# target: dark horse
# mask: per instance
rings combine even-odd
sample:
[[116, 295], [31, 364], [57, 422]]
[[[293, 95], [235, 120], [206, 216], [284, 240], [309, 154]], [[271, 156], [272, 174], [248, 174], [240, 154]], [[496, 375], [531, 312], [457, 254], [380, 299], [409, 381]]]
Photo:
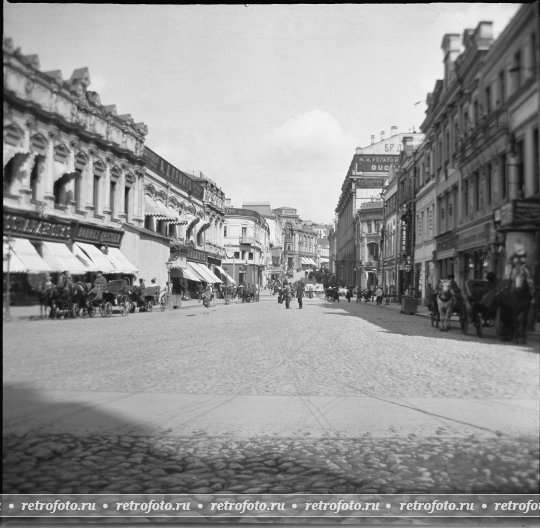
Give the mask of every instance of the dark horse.
[[39, 299], [42, 318], [48, 307], [49, 309], [49, 318], [62, 317], [69, 316], [76, 317], [80, 314], [80, 310], [87, 305], [88, 289], [85, 283], [81, 282], [77, 282], [63, 287], [54, 286], [45, 290], [40, 293]]
[[441, 331], [450, 331], [450, 319], [454, 308], [455, 298], [455, 293], [452, 287], [451, 281], [447, 279], [443, 279], [439, 281], [436, 292], [436, 297], [437, 307], [440, 318], [441, 325], [440, 328]]
[[511, 278], [503, 281], [503, 289], [498, 292], [496, 298], [500, 311], [500, 336], [503, 341], [508, 341], [512, 340], [514, 344], [526, 344], [526, 333], [527, 321], [532, 298], [533, 292], [525, 273], [522, 268], [517, 268], [512, 271]]

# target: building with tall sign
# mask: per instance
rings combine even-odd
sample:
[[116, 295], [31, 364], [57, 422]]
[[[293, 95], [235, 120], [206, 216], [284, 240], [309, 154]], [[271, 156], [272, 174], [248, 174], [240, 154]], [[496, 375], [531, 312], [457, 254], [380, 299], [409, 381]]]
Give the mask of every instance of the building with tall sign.
[[4, 214], [3, 231], [8, 262], [4, 261], [4, 273], [10, 267], [10, 281], [21, 303], [35, 292], [40, 273], [58, 273], [67, 271], [88, 282], [98, 270], [115, 277], [134, 274], [138, 271], [136, 245], [136, 228], [143, 224], [143, 150], [147, 127], [142, 123], [135, 123], [130, 114], [118, 115], [115, 105], [104, 106], [96, 92], [90, 91], [90, 75], [87, 68], [76, 69], [66, 81], [60, 71], [41, 72], [37, 55], [23, 55], [9, 38], [3, 41], [4, 73], [3, 198]]
[[385, 133], [381, 131], [381, 140], [376, 143], [373, 135], [371, 145], [361, 148], [357, 148], [341, 188], [341, 193], [335, 211], [337, 215], [336, 228], [334, 233], [336, 248], [336, 277], [338, 281], [348, 284], [353, 284], [356, 280], [356, 270], [359, 265], [358, 258], [357, 238], [355, 218], [361, 204], [374, 200], [380, 200], [382, 192], [387, 180], [390, 167], [396, 162], [403, 147], [403, 138], [409, 137], [412, 144], [419, 144], [424, 136], [418, 133], [398, 133], [396, 127], [392, 127], [391, 137], [385, 139]]

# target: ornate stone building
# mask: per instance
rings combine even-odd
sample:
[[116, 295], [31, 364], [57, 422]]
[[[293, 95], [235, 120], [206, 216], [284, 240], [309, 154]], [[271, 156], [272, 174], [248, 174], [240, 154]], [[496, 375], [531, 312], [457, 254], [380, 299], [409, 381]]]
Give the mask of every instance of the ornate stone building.
[[133, 274], [137, 272], [137, 228], [144, 224], [143, 188], [144, 172], [142, 155], [147, 128], [143, 123], [135, 123], [129, 114], [118, 115], [115, 105], [103, 105], [98, 94], [90, 90], [90, 76], [87, 68], [76, 69], [68, 80], [64, 80], [60, 71], [41, 72], [37, 55], [24, 56], [9, 38], [3, 41], [4, 72], [3, 175], [4, 235], [11, 239], [8, 250], [13, 259], [11, 273], [20, 272], [18, 289], [27, 295], [35, 284], [31, 275], [40, 272], [60, 272], [66, 270], [87, 278], [98, 269], [113, 275]]
[[225, 212], [226, 216], [225, 221], [224, 241], [226, 256], [223, 262], [223, 267], [227, 275], [239, 284], [257, 284], [261, 286], [265, 285], [264, 279], [268, 261], [270, 238], [270, 229], [264, 217], [256, 211], [242, 208], [226, 207]]
[[336, 253], [336, 276], [338, 281], [348, 284], [353, 284], [356, 280], [356, 273], [358, 249], [356, 245], [356, 228], [355, 217], [361, 205], [374, 199], [379, 200], [388, 176], [391, 165], [396, 162], [403, 145], [403, 137], [410, 137], [413, 143], [420, 143], [423, 138], [422, 134], [412, 133], [406, 134], [397, 132], [397, 127], [392, 127], [391, 136], [385, 140], [385, 133], [381, 131], [381, 140], [377, 143], [373, 135], [371, 145], [363, 148], [357, 148], [341, 188], [341, 193], [335, 210], [337, 217], [335, 233]]
[[428, 95], [428, 107], [422, 129], [427, 137], [426, 154], [436, 185], [436, 249], [435, 256], [437, 279], [453, 272], [461, 285], [469, 278], [482, 278], [491, 270], [501, 277], [505, 262], [517, 244], [526, 246], [529, 267], [533, 270], [536, 284], [540, 275], [539, 263], [540, 203], [539, 105], [540, 63], [538, 47], [539, 39], [539, 10], [537, 2], [522, 6], [495, 42], [490, 22], [480, 22], [475, 29], [466, 29], [460, 42], [460, 34], [446, 34], [442, 43], [445, 70], [444, 79], [436, 82], [434, 91]]

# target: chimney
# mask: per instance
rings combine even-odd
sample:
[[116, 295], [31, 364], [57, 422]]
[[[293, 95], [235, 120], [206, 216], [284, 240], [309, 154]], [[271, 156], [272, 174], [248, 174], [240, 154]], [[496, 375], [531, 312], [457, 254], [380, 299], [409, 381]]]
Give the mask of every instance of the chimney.
[[375, 142], [375, 135], [371, 135], [371, 144], [372, 146]]
[[398, 132], [398, 127], [396, 126], [391, 126], [391, 131], [390, 135], [393, 136], [397, 134]]
[[441, 48], [443, 51], [444, 77], [443, 90], [445, 90], [453, 79], [454, 77], [454, 64], [461, 51], [460, 42], [460, 34], [445, 34], [442, 41]]
[[385, 133], [384, 131], [381, 131], [381, 141], [385, 140], [384, 139]]

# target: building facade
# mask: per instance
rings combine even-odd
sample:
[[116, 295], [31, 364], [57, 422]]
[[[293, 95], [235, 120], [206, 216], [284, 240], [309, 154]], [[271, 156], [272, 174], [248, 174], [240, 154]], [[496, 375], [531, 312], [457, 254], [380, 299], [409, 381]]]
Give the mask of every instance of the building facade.
[[341, 188], [341, 192], [336, 209], [337, 219], [335, 232], [336, 252], [336, 276], [338, 281], [348, 284], [353, 284], [355, 280], [358, 250], [356, 246], [356, 228], [355, 218], [361, 204], [374, 200], [380, 200], [381, 194], [389, 176], [390, 167], [396, 162], [403, 147], [403, 137], [410, 137], [414, 144], [420, 143], [423, 138], [422, 134], [414, 133], [406, 134], [397, 132], [397, 127], [391, 127], [391, 137], [385, 140], [385, 133], [381, 131], [381, 138], [380, 142], [375, 142], [375, 136], [372, 136], [372, 145], [362, 148], [357, 148]]
[[267, 265], [267, 257], [269, 253], [270, 231], [268, 224], [263, 216], [255, 211], [241, 208], [225, 207], [225, 226], [224, 237], [225, 257], [222, 262], [222, 266], [228, 275], [232, 277], [237, 284], [256, 284], [260, 286], [265, 286], [264, 278]]
[[538, 122], [539, 102], [539, 16], [537, 3], [522, 6], [495, 42], [490, 22], [480, 22], [475, 29], [465, 29], [461, 41], [459, 34], [446, 34], [442, 42], [445, 75], [443, 80], [437, 81], [434, 91], [428, 95], [428, 107], [422, 128], [427, 138], [426, 155], [429, 160], [436, 187], [435, 273], [438, 279], [454, 272], [459, 284], [471, 278], [484, 278], [489, 270], [501, 277], [505, 263], [518, 244], [528, 248], [527, 257], [538, 291], [539, 261], [540, 190]]
[[37, 55], [25, 56], [6, 38], [3, 42], [4, 70], [3, 201], [4, 209], [4, 231], [11, 268], [11, 284], [17, 286], [17, 293], [24, 298], [36, 289], [37, 274], [69, 271], [83, 280], [90, 281], [97, 270], [116, 277], [137, 274], [136, 228], [142, 225], [144, 216], [143, 196], [144, 176], [143, 150], [147, 127], [142, 123], [135, 123], [130, 114], [118, 115], [115, 105], [103, 106], [97, 93], [89, 90], [90, 76], [87, 68], [76, 69], [67, 81], [59, 71], [41, 72]]

